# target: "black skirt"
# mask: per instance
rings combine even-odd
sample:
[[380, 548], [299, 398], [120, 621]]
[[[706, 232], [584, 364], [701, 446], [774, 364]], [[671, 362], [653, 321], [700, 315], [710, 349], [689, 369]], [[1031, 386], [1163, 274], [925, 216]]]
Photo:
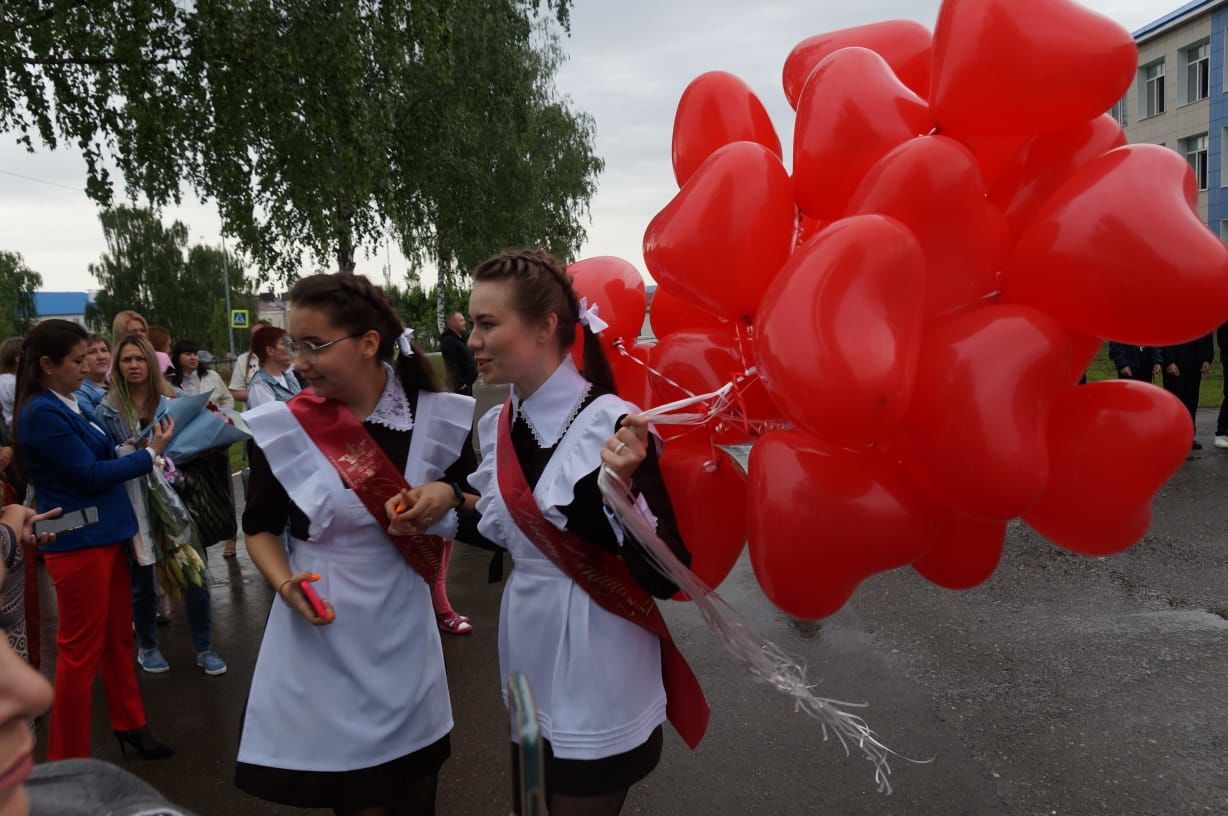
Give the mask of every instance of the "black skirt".
[[[657, 767], [662, 753], [663, 735], [662, 727], [658, 726], [643, 744], [626, 752], [593, 760], [560, 759], [554, 756], [550, 742], [543, 739], [543, 751], [545, 762], [545, 779], [547, 800], [554, 793], [570, 796], [594, 796], [613, 793], [629, 788], [643, 779]], [[520, 766], [518, 745], [512, 744], [512, 756], [515, 810], [519, 814], [520, 798]]]
[[323, 772], [282, 769], [236, 762], [235, 785], [244, 792], [265, 800], [301, 808], [354, 809], [380, 807], [403, 800], [407, 790], [419, 781], [436, 775], [450, 755], [450, 735], [445, 735], [440, 740], [419, 750], [377, 766], [349, 771]]

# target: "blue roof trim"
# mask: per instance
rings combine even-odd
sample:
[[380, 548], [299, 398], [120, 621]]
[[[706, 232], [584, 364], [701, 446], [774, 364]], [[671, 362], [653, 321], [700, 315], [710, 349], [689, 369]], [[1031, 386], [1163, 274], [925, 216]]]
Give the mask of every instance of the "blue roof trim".
[[83, 315], [90, 299], [86, 292], [41, 292], [34, 292], [35, 309], [37, 316], [44, 317], [62, 315]]
[[1184, 5], [1135, 31], [1132, 35], [1136, 41], [1145, 38], [1172, 23], [1185, 16], [1204, 9], [1208, 10], [1221, 4], [1225, 0], [1193, 0]]

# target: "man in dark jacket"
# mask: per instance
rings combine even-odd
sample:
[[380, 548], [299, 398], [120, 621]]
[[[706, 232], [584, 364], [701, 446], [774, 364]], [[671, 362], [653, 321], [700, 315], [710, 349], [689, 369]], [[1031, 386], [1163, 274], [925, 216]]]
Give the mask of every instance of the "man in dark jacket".
[[1220, 351], [1221, 363], [1225, 373], [1224, 392], [1224, 397], [1218, 417], [1215, 441], [1215, 448], [1228, 449], [1228, 322], [1218, 329], [1216, 337]]
[[473, 383], [477, 380], [477, 371], [473, 353], [468, 349], [464, 335], [466, 323], [465, 317], [459, 312], [454, 312], [448, 316], [445, 329], [441, 336], [440, 348], [448, 375], [450, 387], [457, 393], [471, 396]]
[[1131, 379], [1151, 383], [1155, 374], [1161, 373], [1161, 353], [1158, 347], [1136, 346], [1109, 341], [1109, 357], [1117, 369], [1118, 377], [1122, 379]]
[[[1161, 361], [1164, 368], [1163, 377], [1164, 387], [1180, 399], [1186, 405], [1193, 421], [1196, 417], [1202, 376], [1210, 370], [1214, 355], [1214, 343], [1213, 336], [1209, 334], [1201, 338], [1178, 345], [1162, 347], [1161, 352]], [[1195, 439], [1192, 444], [1193, 449], [1202, 450], [1201, 444]]]

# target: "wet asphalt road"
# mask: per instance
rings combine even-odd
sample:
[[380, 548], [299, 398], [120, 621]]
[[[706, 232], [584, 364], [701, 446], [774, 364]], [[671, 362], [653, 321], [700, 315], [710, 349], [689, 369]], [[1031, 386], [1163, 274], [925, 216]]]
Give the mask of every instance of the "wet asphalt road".
[[[687, 606], [667, 604], [667, 618], [706, 689], [714, 714], [707, 738], [694, 754], [667, 728], [665, 758], [655, 774], [631, 792], [625, 814], [861, 814], [913, 816], [1099, 814], [1139, 815], [1228, 814], [1228, 523], [1228, 453], [1208, 447], [1190, 460], [1158, 497], [1153, 525], [1144, 542], [1114, 559], [1088, 559], [1062, 553], [1019, 524], [1011, 527], [1004, 561], [992, 581], [965, 594], [939, 590], [906, 569], [869, 580], [842, 612], [820, 623], [794, 621], [776, 611], [762, 598], [745, 558], [720, 590], [758, 630], [807, 663], [823, 695], [871, 702], [866, 717], [894, 749], [931, 764], [894, 763], [894, 795], [876, 794], [869, 764], [823, 741], [816, 726], [733, 664]], [[194, 668], [183, 613], [159, 632], [172, 672], [140, 677], [153, 729], [179, 753], [165, 762], [124, 761], [109, 734], [101, 693], [96, 694], [95, 744], [98, 757], [127, 766], [182, 804], [202, 814], [277, 814], [293, 812], [238, 793], [230, 781], [239, 720], [272, 594], [245, 555], [228, 562], [212, 551], [215, 646], [231, 667], [227, 675], [210, 679]], [[467, 638], [444, 637], [455, 718], [453, 756], [442, 772], [438, 813], [490, 816], [509, 812], [510, 786], [506, 720], [499, 694], [495, 635], [501, 586], [485, 583], [488, 554], [460, 546], [449, 579], [452, 603], [473, 618], [476, 632]], [[1215, 416], [1205, 410], [1199, 418], [1200, 439], [1209, 444]], [[46, 642], [53, 642], [49, 588], [44, 593]]]

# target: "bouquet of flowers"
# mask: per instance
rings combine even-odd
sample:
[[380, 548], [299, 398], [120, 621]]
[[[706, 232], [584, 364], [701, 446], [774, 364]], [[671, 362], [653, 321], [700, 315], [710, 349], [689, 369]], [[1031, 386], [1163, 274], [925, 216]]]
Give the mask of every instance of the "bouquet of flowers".
[[181, 397], [167, 402], [166, 413], [175, 419], [176, 430], [164, 453], [179, 465], [185, 465], [207, 452], [251, 439], [251, 434], [237, 413], [232, 411], [208, 410], [210, 406], [208, 393], [194, 396]]
[[163, 468], [156, 466], [146, 478], [146, 494], [151, 536], [156, 559], [156, 567], [161, 586], [172, 599], [178, 599], [182, 589], [190, 585], [202, 586], [206, 568], [198, 535], [187, 508], [167, 479]]

